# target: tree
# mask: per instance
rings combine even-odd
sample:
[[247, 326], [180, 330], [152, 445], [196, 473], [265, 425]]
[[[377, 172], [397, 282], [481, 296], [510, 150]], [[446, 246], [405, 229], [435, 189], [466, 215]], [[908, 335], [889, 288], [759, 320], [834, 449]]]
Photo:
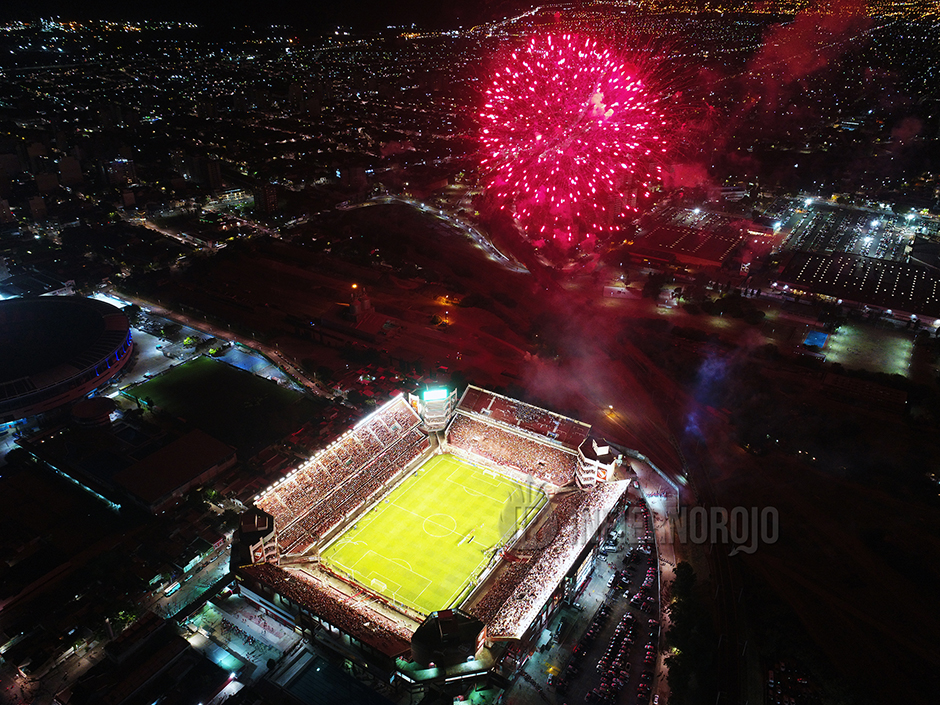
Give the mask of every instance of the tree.
[[643, 298], [657, 298], [659, 295], [668, 278], [666, 274], [661, 272], [652, 272], [644, 285], [642, 291]]
[[226, 529], [234, 529], [238, 525], [239, 517], [239, 513], [232, 509], [227, 509], [222, 513], [223, 524]]
[[674, 581], [671, 588], [673, 599], [671, 611], [672, 624], [665, 636], [672, 653], [666, 658], [670, 669], [668, 678], [673, 701], [687, 703], [714, 703], [717, 689], [715, 661], [718, 640], [713, 627], [711, 615], [700, 595], [694, 570], [688, 562], [680, 561], [676, 566]]

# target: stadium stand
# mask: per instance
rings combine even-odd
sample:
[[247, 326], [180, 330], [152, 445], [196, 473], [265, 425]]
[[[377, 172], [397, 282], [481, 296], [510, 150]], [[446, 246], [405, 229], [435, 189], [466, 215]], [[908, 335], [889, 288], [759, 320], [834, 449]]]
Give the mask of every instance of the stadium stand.
[[[374, 668], [402, 668], [396, 657], [407, 654], [417, 622], [414, 613], [383, 590], [333, 572], [310, 547], [322, 548], [377, 501], [419, 460], [430, 455], [431, 442], [422, 427], [419, 413], [402, 397], [396, 397], [362, 420], [299, 467], [255, 497], [255, 504], [275, 518], [282, 561], [278, 564], [252, 563], [236, 567], [246, 595], [281, 611], [305, 629], [317, 629], [314, 620], [332, 625], [353, 639], [335, 642], [344, 659], [352, 643], [360, 642], [357, 653]], [[530, 649], [540, 630], [532, 629], [541, 610], [557, 604], [569, 587], [565, 580], [600, 531], [605, 530], [626, 504], [629, 481], [599, 480], [588, 490], [574, 483], [579, 465], [578, 447], [591, 442], [589, 425], [470, 385], [465, 391], [435, 450], [463, 457], [490, 473], [501, 472], [524, 484], [533, 478], [554, 486], [544, 487], [549, 502], [540, 505], [535, 520], [504, 536], [505, 543], [487, 546], [480, 565], [454, 604], [486, 624], [486, 642], [509, 641]], [[600, 454], [596, 443], [590, 448]]]
[[590, 528], [584, 525], [584, 517], [605, 516], [616, 506], [622, 502], [629, 486], [628, 482], [605, 483], [592, 493], [574, 492], [558, 497], [554, 506], [555, 535], [550, 542], [540, 544], [528, 551], [521, 547], [514, 550], [515, 558], [523, 558], [507, 564], [492, 582], [484, 585], [482, 596], [468, 611], [486, 623], [491, 638], [519, 638], [571, 567], [590, 535]]
[[582, 443], [590, 431], [589, 425], [553, 412], [470, 385], [465, 391], [456, 409], [468, 415], [479, 415], [508, 426], [517, 428], [530, 434], [541, 437], [546, 442], [557, 444], [574, 451]]
[[268, 563], [261, 563], [241, 569], [272, 587], [280, 594], [296, 604], [304, 607], [363, 642], [369, 644], [390, 655], [405, 654], [410, 649], [411, 632], [400, 624], [366, 605], [349, 599], [328, 586], [322, 584], [303, 571], [288, 572]]
[[557, 486], [564, 486], [573, 482], [577, 468], [577, 456], [571, 451], [513, 432], [506, 428], [494, 425], [484, 418], [457, 413], [448, 430], [448, 441], [450, 445], [490, 461], [496, 465], [510, 467]]
[[352, 430], [260, 496], [256, 501], [257, 506], [274, 516], [279, 532], [279, 543], [283, 553], [296, 553], [304, 551], [339, 524], [357, 507], [366, 503], [384, 488], [385, 484], [429, 447], [428, 439], [418, 427], [419, 419], [402, 397], [397, 397], [361, 422]]

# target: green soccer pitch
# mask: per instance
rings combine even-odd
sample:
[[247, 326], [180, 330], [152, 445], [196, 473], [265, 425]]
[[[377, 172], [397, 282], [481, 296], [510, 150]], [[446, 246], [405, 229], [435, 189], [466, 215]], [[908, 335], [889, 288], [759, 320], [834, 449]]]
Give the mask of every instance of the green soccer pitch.
[[344, 574], [369, 589], [424, 614], [451, 607], [488, 563], [496, 546], [510, 537], [517, 527], [528, 524], [548, 499], [543, 492], [464, 461], [452, 455], [435, 455], [323, 551], [321, 561], [336, 572]]

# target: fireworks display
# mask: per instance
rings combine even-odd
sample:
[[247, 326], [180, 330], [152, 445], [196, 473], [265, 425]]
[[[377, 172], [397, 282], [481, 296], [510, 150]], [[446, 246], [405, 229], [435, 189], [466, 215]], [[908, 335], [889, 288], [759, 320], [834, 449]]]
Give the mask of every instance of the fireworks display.
[[548, 36], [532, 38], [525, 46], [515, 50], [497, 71], [485, 94], [485, 104], [480, 114], [481, 166], [486, 193], [513, 216], [527, 238], [537, 247], [550, 243], [566, 252], [616, 230], [615, 219], [622, 210], [635, 209], [637, 199], [648, 195], [650, 180], [665, 149], [664, 129], [666, 121], [659, 98], [648, 88], [638, 70], [596, 39], [575, 35]]

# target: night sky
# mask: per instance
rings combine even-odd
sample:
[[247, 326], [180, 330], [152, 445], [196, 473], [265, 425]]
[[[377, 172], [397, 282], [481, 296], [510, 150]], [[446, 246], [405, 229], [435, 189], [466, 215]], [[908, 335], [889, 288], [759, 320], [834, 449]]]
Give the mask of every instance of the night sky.
[[203, 0], [161, 0], [157, 2], [117, 2], [113, 0], [88, 0], [78, 3], [73, 0], [6, 0], [0, 4], [0, 19], [4, 20], [59, 16], [63, 19], [172, 20], [231, 25], [262, 25], [274, 23], [288, 23], [299, 27], [324, 28], [339, 24], [364, 29], [377, 29], [391, 24], [398, 25], [415, 23], [422, 27], [454, 27], [471, 24], [531, 3], [520, 0], [386, 0], [311, 0], [307, 2], [292, 0], [227, 0], [223, 2], [207, 2]]

